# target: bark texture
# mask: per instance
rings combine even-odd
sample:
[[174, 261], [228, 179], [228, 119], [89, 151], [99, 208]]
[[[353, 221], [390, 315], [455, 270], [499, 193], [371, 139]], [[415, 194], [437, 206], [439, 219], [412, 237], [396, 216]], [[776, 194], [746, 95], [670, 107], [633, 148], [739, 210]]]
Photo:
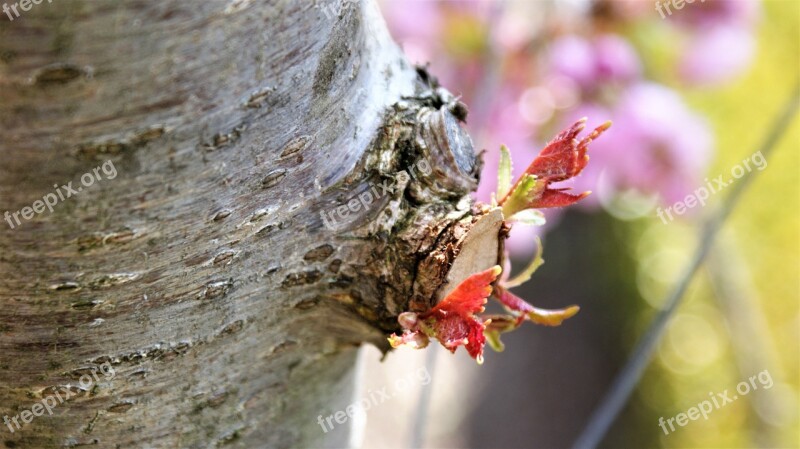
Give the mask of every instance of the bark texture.
[[[19, 211], [71, 181], [82, 190], [30, 220], [0, 226], [0, 414], [11, 418], [58, 391], [73, 390], [72, 398], [12, 433], [7, 425], [0, 428], [5, 447], [31, 448], [94, 445], [101, 447], [345, 447], [347, 427], [325, 434], [315, 420], [349, 404], [356, 347], [366, 341], [386, 349], [385, 334], [396, 329], [396, 315], [406, 310], [423, 310], [466, 275], [498, 262], [501, 221], [469, 201], [480, 168], [468, 137], [459, 124], [466, 110], [423, 71], [409, 65], [388, 35], [375, 3], [329, 2], [321, 9], [302, 1], [57, 1], [36, 5], [11, 22], [0, 16], [0, 211]], [[80, 178], [110, 160], [118, 174], [85, 187]], [[115, 372], [82, 389], [79, 378], [105, 363]]]

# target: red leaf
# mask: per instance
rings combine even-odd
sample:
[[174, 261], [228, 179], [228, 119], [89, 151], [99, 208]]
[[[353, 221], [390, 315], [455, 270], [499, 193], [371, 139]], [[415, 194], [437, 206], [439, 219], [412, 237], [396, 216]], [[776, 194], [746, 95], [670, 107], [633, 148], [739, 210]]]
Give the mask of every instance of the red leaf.
[[469, 355], [481, 364], [483, 360], [483, 350], [486, 340], [484, 335], [485, 323], [473, 314], [483, 312], [487, 299], [492, 294], [492, 285], [502, 270], [500, 266], [495, 266], [484, 271], [470, 276], [462, 282], [440, 302], [428, 312], [421, 314], [430, 333], [434, 337], [446, 348], [453, 353], [458, 347], [464, 345]]
[[486, 338], [484, 333], [486, 325], [486, 323], [481, 321], [480, 318], [473, 318], [473, 324], [470, 324], [470, 330], [467, 343], [465, 348], [470, 356], [480, 364], [483, 364], [483, 349], [486, 342]]
[[564, 192], [562, 189], [546, 189], [540, 197], [530, 202], [528, 207], [535, 208], [544, 208], [563, 207], [571, 205], [579, 201], [589, 195], [591, 192], [585, 192], [576, 195]]
[[599, 126], [580, 141], [576, 139], [578, 135], [585, 127], [587, 119], [583, 117], [567, 129], [558, 134], [541, 152], [525, 172], [545, 179], [549, 182], [557, 182], [575, 177], [585, 168], [589, 159], [586, 153], [588, 149], [588, 144], [609, 128], [612, 124], [607, 122]]
[[486, 340], [484, 335], [485, 323], [474, 315], [483, 311], [488, 297], [492, 292], [492, 285], [502, 270], [498, 265], [487, 270], [470, 276], [462, 282], [438, 304], [427, 312], [419, 314], [408, 312], [401, 314], [397, 319], [405, 331], [399, 336], [394, 334], [389, 337], [390, 345], [395, 348], [406, 345], [416, 348], [427, 347], [429, 337], [436, 338], [444, 347], [453, 352], [460, 346], [465, 346], [470, 356], [483, 363], [483, 350]]
[[432, 318], [426, 323], [433, 331], [437, 339], [446, 348], [452, 352], [455, 352], [456, 348], [467, 343], [470, 332], [471, 317], [466, 319], [457, 315], [452, 315], [447, 317], [437, 318]]
[[455, 352], [458, 347], [463, 345], [471, 357], [475, 359], [478, 363], [482, 363], [483, 359], [483, 350], [486, 340], [484, 333], [486, 325], [479, 317], [472, 316], [468, 317], [464, 317], [456, 315], [450, 315], [439, 319], [435, 318], [430, 318], [426, 324], [441, 344], [451, 352]]
[[495, 266], [482, 272], [469, 276], [431, 310], [420, 314], [409, 312], [402, 313], [397, 319], [405, 331], [399, 336], [394, 334], [389, 337], [390, 345], [395, 348], [406, 345], [416, 348], [427, 347], [429, 337], [436, 338], [444, 347], [453, 352], [460, 346], [465, 346], [468, 354], [481, 364], [483, 360], [483, 350], [486, 340], [484, 333], [486, 323], [474, 314], [483, 312], [485, 303], [492, 292], [492, 285], [502, 270], [500, 266]]
[[491, 295], [492, 289], [491, 284], [495, 281], [502, 270], [498, 265], [484, 271], [470, 276], [462, 282], [440, 302], [428, 312], [422, 315], [423, 318], [437, 314], [444, 316], [451, 314], [455, 314], [465, 317], [482, 312], [487, 299]]
[[585, 165], [586, 155], [586, 149], [585, 145], [581, 147], [576, 139], [577, 135], [585, 128], [586, 119], [581, 119], [566, 130], [563, 131], [551, 140], [524, 172], [550, 181], [555, 182], [571, 178], [578, 174]]
[[[607, 122], [599, 126], [581, 140], [577, 139], [578, 135], [585, 128], [586, 117], [575, 123], [569, 128], [561, 132], [551, 141], [547, 145], [527, 168], [524, 174], [535, 176], [537, 181], [544, 181], [547, 185], [531, 198], [526, 208], [537, 208], [560, 207], [573, 204], [589, 194], [589, 191], [578, 195], [564, 193], [562, 189], [553, 189], [549, 187], [551, 183], [567, 180], [580, 174], [587, 164], [589, 159], [587, 152], [589, 143], [598, 137], [611, 126], [611, 122]], [[514, 193], [524, 176], [523, 175], [514, 185], [506, 196], [499, 201], [500, 206]], [[515, 210], [520, 208], [515, 205]]]

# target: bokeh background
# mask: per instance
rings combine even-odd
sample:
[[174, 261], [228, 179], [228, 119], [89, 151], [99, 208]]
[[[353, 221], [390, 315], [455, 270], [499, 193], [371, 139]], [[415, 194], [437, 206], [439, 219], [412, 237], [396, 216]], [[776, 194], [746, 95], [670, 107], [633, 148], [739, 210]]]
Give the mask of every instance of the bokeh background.
[[[493, 0], [475, 1], [385, 0], [381, 3], [390, 31], [412, 61], [424, 66], [470, 107], [467, 127], [486, 164], [477, 198], [486, 201], [494, 189], [499, 145], [509, 145], [518, 176], [548, 139], [577, 117], [588, 116], [590, 127], [612, 119], [615, 126], [591, 146], [589, 167], [572, 187], [595, 192], [578, 207], [547, 212], [548, 225], [535, 229], [515, 224], [509, 248], [516, 269], [525, 265], [535, 247], [535, 235], [543, 237], [546, 264], [516, 293], [538, 306], [556, 308], [579, 303], [582, 312], [558, 328], [525, 327], [504, 337], [506, 351], [499, 355], [488, 349], [484, 366], [478, 366], [461, 350], [453, 356], [436, 344], [423, 351], [395, 350], [382, 363], [374, 347], [362, 350], [366, 391], [379, 389], [401, 374], [425, 365], [435, 379], [368, 411], [361, 446], [367, 448], [569, 448], [686, 265], [697, 243], [699, 226], [730, 192], [731, 186], [672, 222], [664, 223], [655, 214], [721, 174], [730, 179], [730, 170], [755, 153], [800, 79], [800, 0], [696, 0], [661, 16], [654, 0]], [[640, 383], [603, 443], [603, 447], [650, 448], [800, 447], [798, 404], [800, 327], [800, 196], [798, 158], [800, 147], [800, 121], [796, 117], [787, 133], [728, 220], [706, 263], [696, 276]], [[775, 385], [751, 393], [666, 436], [658, 425], [659, 417], [669, 418], [767, 369]]]

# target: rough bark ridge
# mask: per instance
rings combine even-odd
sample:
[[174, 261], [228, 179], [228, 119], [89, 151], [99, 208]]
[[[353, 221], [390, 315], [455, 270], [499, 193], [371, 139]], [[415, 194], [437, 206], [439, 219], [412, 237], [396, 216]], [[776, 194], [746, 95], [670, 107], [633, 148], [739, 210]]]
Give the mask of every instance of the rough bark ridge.
[[[12, 22], [0, 20], [0, 213], [18, 211], [70, 181], [78, 188], [81, 176], [110, 159], [119, 175], [99, 181], [13, 229], [4, 222], [0, 234], [0, 414], [12, 417], [70, 384], [75, 396], [15, 431], [0, 427], [5, 447], [57, 447], [95, 444], [104, 447], [269, 447], [344, 446], [347, 430], [323, 434], [315, 419], [349, 404], [356, 346], [367, 340], [386, 349], [385, 333], [397, 329], [396, 315], [405, 310], [424, 310], [465, 275], [498, 262], [499, 218], [472, 206], [467, 195], [476, 185], [479, 168], [469, 139], [458, 124], [465, 107], [401, 57], [373, 3], [327, 3], [338, 14], [330, 19], [310, 2], [233, 0], [200, 2], [116, 0], [41, 3]], [[106, 361], [116, 373], [82, 390], [75, 379]], [[334, 212], [359, 198], [361, 207]]]

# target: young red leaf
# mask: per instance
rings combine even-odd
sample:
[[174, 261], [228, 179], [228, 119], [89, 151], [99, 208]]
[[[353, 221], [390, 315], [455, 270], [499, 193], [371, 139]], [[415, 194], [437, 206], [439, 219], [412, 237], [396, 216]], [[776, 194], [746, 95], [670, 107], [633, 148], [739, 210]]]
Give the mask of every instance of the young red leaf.
[[458, 346], [464, 345], [470, 356], [482, 364], [483, 347], [485, 343], [485, 335], [484, 337], [485, 323], [479, 318], [474, 316], [466, 317], [455, 315], [452, 315], [441, 318], [431, 318], [426, 324], [435, 336], [437, 340], [451, 352], [455, 352]]
[[[528, 167], [523, 175], [499, 202], [502, 206], [510, 197], [526, 195], [528, 200], [524, 207], [531, 208], [561, 207], [573, 204], [590, 193], [576, 195], [564, 193], [562, 189], [551, 189], [549, 184], [572, 178], [580, 174], [587, 164], [589, 159], [586, 153], [590, 142], [594, 140], [611, 126], [611, 122], [607, 122], [599, 126], [581, 140], [576, 139], [585, 126], [587, 120], [583, 118], [567, 129], [558, 134], [540, 153]], [[537, 182], [544, 183], [545, 187], [534, 193], [530, 188], [520, 190], [523, 181], [532, 176]], [[504, 207], [504, 213], [512, 211], [516, 213], [522, 208], [516, 203], [513, 207]]]
[[496, 298], [507, 308], [513, 311], [521, 313], [519, 320], [520, 322], [526, 318], [535, 323], [548, 326], [557, 326], [562, 325], [563, 321], [577, 314], [580, 309], [578, 306], [571, 306], [564, 309], [551, 310], [538, 308], [533, 306], [504, 288], [497, 286], [495, 294]]
[[574, 177], [581, 171], [587, 159], [585, 152], [585, 145], [581, 147], [575, 137], [585, 128], [586, 120], [584, 117], [567, 129], [558, 134], [554, 139], [550, 141], [524, 172], [552, 182], [556, 182]]
[[543, 208], [562, 207], [571, 205], [579, 201], [589, 195], [592, 192], [584, 192], [580, 194], [570, 194], [565, 192], [566, 189], [546, 189], [540, 197], [529, 203], [529, 207], [536, 208]]
[[468, 316], [472, 314], [482, 312], [487, 299], [491, 295], [492, 289], [491, 284], [495, 281], [502, 270], [500, 266], [495, 266], [484, 271], [470, 276], [459, 284], [456, 288], [427, 313], [422, 315], [425, 317], [440, 313], [445, 315], [453, 313], [463, 316]]
[[436, 338], [444, 347], [453, 352], [460, 346], [464, 346], [471, 357], [482, 364], [485, 341], [484, 331], [487, 323], [475, 315], [483, 311], [488, 297], [492, 292], [492, 285], [502, 270], [498, 265], [487, 270], [470, 276], [461, 283], [431, 310], [420, 314], [403, 313], [397, 319], [405, 330], [401, 336], [393, 335], [389, 337], [390, 344], [395, 348], [403, 345], [407, 345], [417, 348], [427, 345], [428, 338]]

